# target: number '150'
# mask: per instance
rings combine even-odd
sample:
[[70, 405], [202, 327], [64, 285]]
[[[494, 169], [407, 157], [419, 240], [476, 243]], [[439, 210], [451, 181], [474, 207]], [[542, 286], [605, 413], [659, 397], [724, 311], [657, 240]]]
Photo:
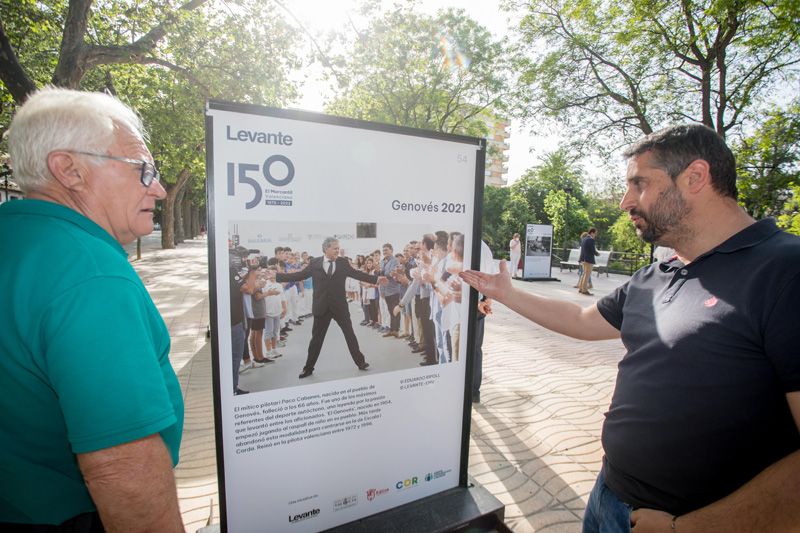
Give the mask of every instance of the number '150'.
[[[253, 198], [245, 204], [246, 209], [252, 209], [261, 203], [263, 191], [257, 177], [259, 172], [267, 182], [276, 187], [281, 187], [290, 183], [295, 176], [295, 168], [292, 162], [288, 157], [281, 155], [272, 155], [266, 159], [262, 165], [246, 163], [227, 162], [227, 196], [235, 196], [236, 182], [253, 188]], [[286, 176], [280, 179], [273, 176], [273, 168], [275, 164], [286, 167]]]

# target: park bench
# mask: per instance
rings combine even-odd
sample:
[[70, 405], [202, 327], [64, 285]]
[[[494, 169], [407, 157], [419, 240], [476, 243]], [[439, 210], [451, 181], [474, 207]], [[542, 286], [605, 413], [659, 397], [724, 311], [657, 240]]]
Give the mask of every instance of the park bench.
[[599, 251], [599, 254], [596, 258], [594, 269], [597, 273], [598, 278], [602, 269], [604, 270], [608, 278], [608, 264], [611, 253], [611, 251]]
[[567, 261], [560, 261], [560, 271], [564, 272], [562, 268], [567, 267], [570, 272], [572, 267], [579, 267], [580, 265], [579, 261], [580, 253], [580, 249], [570, 249], [569, 255]]
[[[608, 264], [610, 257], [611, 251], [599, 251], [599, 254], [596, 258], [594, 269], [599, 277], [601, 271], [604, 271], [608, 277]], [[579, 267], [580, 265], [579, 261], [580, 253], [580, 249], [570, 249], [568, 260], [560, 262], [560, 269], [562, 272], [564, 267], [568, 268], [570, 272], [572, 267]]]

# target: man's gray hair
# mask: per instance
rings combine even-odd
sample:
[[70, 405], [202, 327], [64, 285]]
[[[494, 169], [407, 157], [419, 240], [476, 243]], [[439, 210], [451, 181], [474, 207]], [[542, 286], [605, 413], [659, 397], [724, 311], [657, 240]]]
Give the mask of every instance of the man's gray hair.
[[338, 243], [338, 239], [337, 239], [333, 237], [328, 237], [323, 241], [322, 246], [322, 250], [324, 254], [334, 243]]
[[8, 132], [9, 151], [15, 180], [24, 191], [28, 192], [42, 188], [52, 177], [47, 165], [48, 154], [57, 150], [93, 152], [104, 154], [112, 143], [117, 129], [126, 127], [132, 134], [146, 137], [141, 121], [134, 111], [114, 97], [103, 93], [78, 91], [51, 87], [46, 87], [36, 92], [18, 109]]

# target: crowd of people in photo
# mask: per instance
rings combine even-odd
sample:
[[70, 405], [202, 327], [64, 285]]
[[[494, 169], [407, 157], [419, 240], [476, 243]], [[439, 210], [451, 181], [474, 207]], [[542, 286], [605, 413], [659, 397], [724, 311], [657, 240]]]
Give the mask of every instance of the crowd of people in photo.
[[354, 267], [366, 273], [389, 278], [386, 285], [375, 285], [354, 280], [348, 288], [349, 299], [361, 305], [364, 317], [360, 325], [374, 329], [384, 337], [392, 337], [406, 341], [412, 353], [422, 355], [421, 366], [447, 363], [458, 359], [460, 335], [462, 284], [457, 274], [463, 270], [464, 236], [459, 232], [438, 231], [407, 243], [401, 252], [395, 252], [393, 245], [389, 243], [367, 255], [357, 255], [352, 261]]
[[[385, 338], [393, 338], [407, 342], [410, 353], [420, 355], [420, 366], [441, 364], [458, 360], [460, 338], [462, 283], [457, 274], [463, 270], [464, 236], [458, 232], [437, 231], [406, 243], [400, 252], [390, 242], [370, 253], [347, 257], [344, 248], [339, 251], [339, 257], [345, 257], [356, 270], [389, 281], [375, 284], [348, 277], [345, 287], [347, 300], [351, 309], [360, 307], [364, 317], [359, 325], [370, 329]], [[305, 270], [313, 258], [307, 251], [298, 252], [288, 247], [276, 247], [271, 258], [259, 250], [246, 249], [239, 246], [230, 248], [231, 257], [241, 258], [238, 264], [231, 265], [231, 318], [235, 374], [240, 374], [275, 363], [293, 330], [312, 314], [313, 284], [310, 277], [302, 281], [275, 282], [277, 273], [291, 274]], [[241, 310], [241, 326], [244, 331], [244, 342], [237, 343], [239, 311], [237, 305]], [[248, 393], [239, 388], [237, 375], [234, 379], [234, 394]]]
[[240, 281], [235, 288], [243, 295], [242, 301], [243, 309], [246, 320], [246, 344], [239, 372], [243, 373], [253, 368], [259, 368], [282, 356], [279, 349], [284, 346], [292, 326], [299, 326], [311, 314], [310, 281], [304, 282], [277, 283], [270, 272], [294, 272], [302, 270], [311, 258], [307, 252], [295, 252], [289, 247], [275, 247], [273, 257], [249, 253], [243, 266]]

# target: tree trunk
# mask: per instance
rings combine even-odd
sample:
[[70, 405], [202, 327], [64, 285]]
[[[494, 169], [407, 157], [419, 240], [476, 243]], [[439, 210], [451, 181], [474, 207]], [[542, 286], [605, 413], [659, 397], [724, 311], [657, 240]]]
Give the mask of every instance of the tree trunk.
[[21, 104], [26, 100], [28, 95], [35, 91], [37, 87], [20, 63], [11, 45], [1, 21], [0, 22], [0, 80], [3, 82], [16, 103]]
[[192, 233], [195, 237], [200, 235], [200, 212], [199, 207], [193, 204], [192, 207]]
[[179, 173], [176, 183], [166, 186], [167, 197], [163, 200], [162, 209], [162, 235], [161, 244], [163, 249], [173, 249], [175, 246], [175, 202], [178, 194], [184, 187], [190, 175], [188, 168], [184, 168]]
[[87, 30], [92, 1], [88, 0], [70, 0], [62, 38], [59, 59], [52, 78], [53, 85], [71, 88], [77, 88], [86, 71], [85, 56], [86, 45], [84, 39]]
[[175, 236], [174, 241], [176, 245], [184, 242], [185, 237], [183, 220], [184, 216], [183, 202], [185, 194], [185, 186], [177, 193], [174, 209], [174, 215], [175, 221], [174, 225], [175, 231]]
[[186, 196], [185, 196], [182, 203], [183, 211], [183, 220], [184, 240], [188, 240], [193, 238], [194, 234], [192, 232], [191, 205], [191, 200]]

